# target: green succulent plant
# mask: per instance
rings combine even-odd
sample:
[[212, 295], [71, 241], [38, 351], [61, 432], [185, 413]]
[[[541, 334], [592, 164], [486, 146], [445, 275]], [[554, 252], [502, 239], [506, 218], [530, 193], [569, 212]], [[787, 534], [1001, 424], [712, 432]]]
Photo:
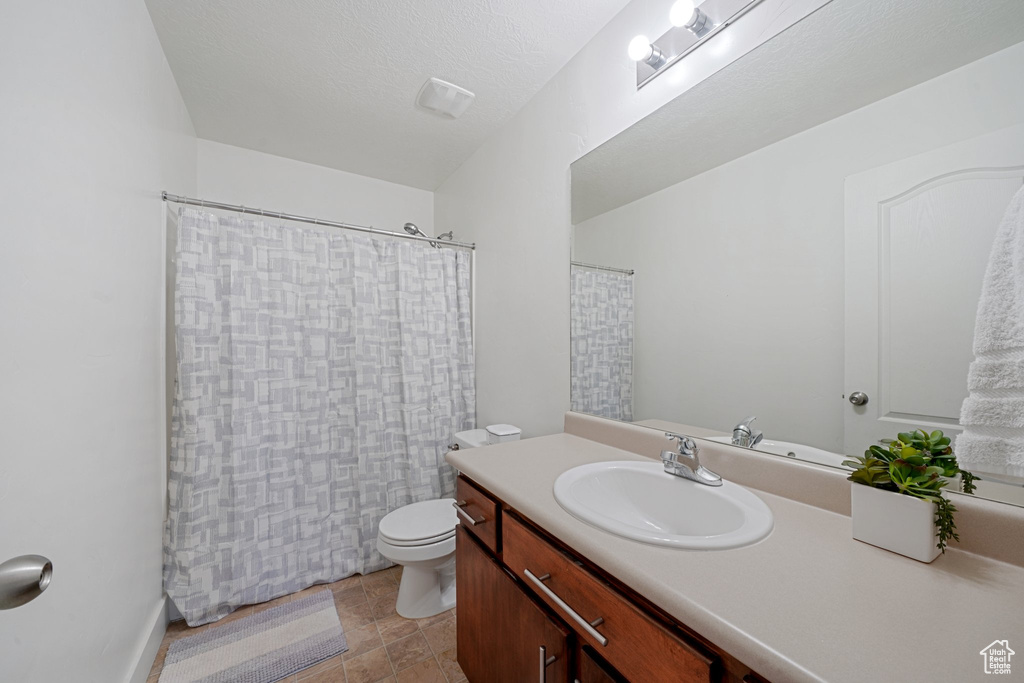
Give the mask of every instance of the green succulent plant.
[[943, 496], [941, 489], [947, 485], [950, 477], [962, 476], [964, 493], [974, 492], [974, 475], [960, 469], [951, 446], [951, 439], [938, 430], [929, 433], [923, 430], [898, 433], [898, 439], [888, 444], [887, 448], [873, 445], [861, 456], [845, 460], [842, 465], [853, 468], [849, 480], [860, 484], [913, 496], [936, 504], [937, 547], [944, 553], [949, 539], [959, 540], [954, 519], [956, 508], [953, 503]]

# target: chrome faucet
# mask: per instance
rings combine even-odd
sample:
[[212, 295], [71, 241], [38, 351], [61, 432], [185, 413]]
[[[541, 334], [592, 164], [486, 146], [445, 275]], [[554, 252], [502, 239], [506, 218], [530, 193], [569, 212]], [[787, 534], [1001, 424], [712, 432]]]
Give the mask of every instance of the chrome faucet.
[[702, 466], [699, 461], [698, 455], [699, 449], [691, 438], [673, 433], [665, 432], [669, 440], [678, 442], [678, 451], [666, 450], [662, 451], [661, 456], [665, 472], [702, 484], [710, 486], [722, 486], [722, 480], [720, 476]]
[[763, 433], [759, 430], [754, 429], [750, 426], [757, 419], [756, 416], [749, 416], [734, 427], [731, 441], [733, 445], [749, 448], [754, 448], [763, 438]]

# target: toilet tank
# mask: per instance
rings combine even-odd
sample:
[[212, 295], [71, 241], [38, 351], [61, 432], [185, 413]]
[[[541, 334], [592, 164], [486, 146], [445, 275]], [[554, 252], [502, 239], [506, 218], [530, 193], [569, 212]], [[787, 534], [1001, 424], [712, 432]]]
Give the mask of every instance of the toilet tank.
[[459, 432], [454, 435], [454, 445], [459, 449], [473, 448], [500, 443], [519, 440], [521, 435], [521, 430], [513, 425], [503, 424], [489, 425], [486, 429], [476, 429]]
[[484, 429], [474, 429], [456, 433], [454, 437], [455, 445], [459, 449], [473, 448], [488, 445], [488, 432]]

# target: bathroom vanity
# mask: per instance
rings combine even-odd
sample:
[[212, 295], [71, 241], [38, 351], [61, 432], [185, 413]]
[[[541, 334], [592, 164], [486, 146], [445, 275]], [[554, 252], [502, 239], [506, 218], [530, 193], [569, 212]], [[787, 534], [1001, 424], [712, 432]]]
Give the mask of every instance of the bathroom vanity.
[[[849, 483], [839, 471], [748, 452], [711, 442], [702, 442], [702, 462], [728, 479], [748, 487], [770, 507], [776, 524], [770, 535], [759, 543], [729, 550], [695, 551], [649, 545], [608, 533], [578, 520], [560, 507], [551, 489], [560, 474], [577, 466], [604, 461], [651, 461], [665, 442], [650, 430], [569, 414], [566, 433], [449, 455], [447, 460], [461, 472], [456, 497], [463, 510], [457, 535], [458, 661], [471, 682], [532, 681], [591, 683], [595, 681], [833, 681], [896, 680], [965, 681], [982, 672], [978, 651], [993, 639], [1021, 635], [1020, 613], [1024, 613], [1024, 568], [1016, 554], [997, 558], [955, 548], [928, 566], [852, 540], [848, 512]], [[974, 504], [991, 506], [995, 516], [984, 519], [993, 534], [1010, 530], [1020, 542], [1024, 510], [971, 500], [963, 506], [963, 532], [977, 535]], [[903, 606], [937, 600], [950, 606], [939, 640]], [[900, 633], [901, 648], [879, 647], [892, 633]], [[607, 433], [582, 437], [583, 426]], [[793, 499], [798, 489], [810, 492], [804, 500]], [[864, 599], [865, 584], [870, 584], [871, 600]], [[1001, 548], [999, 541], [978, 547]], [[916, 652], [910, 660], [899, 652]]]
[[460, 525], [457, 535], [456, 565], [459, 614], [458, 641], [459, 663], [471, 681], [497, 680], [596, 683], [626, 680], [647, 681], [761, 681], [760, 677], [722, 650], [713, 646], [523, 517], [464, 476], [459, 478], [457, 498], [474, 522]]

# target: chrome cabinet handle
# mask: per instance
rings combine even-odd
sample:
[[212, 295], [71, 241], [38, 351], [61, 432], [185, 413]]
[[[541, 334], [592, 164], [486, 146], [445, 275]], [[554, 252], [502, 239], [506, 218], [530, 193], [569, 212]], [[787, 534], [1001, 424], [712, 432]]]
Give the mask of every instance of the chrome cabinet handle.
[[550, 574], [545, 574], [541, 577], [537, 577], [528, 569], [524, 569], [525, 575], [546, 595], [580, 626], [590, 636], [603, 646], [607, 646], [609, 640], [594, 628], [604, 622], [603, 618], [598, 618], [592, 622], [588, 622], [574, 610], [549, 588], [543, 582], [550, 578]]
[[460, 501], [456, 502], [453, 502], [453, 506], [456, 510], [460, 517], [467, 521], [470, 525], [474, 526], [478, 523], [486, 521], [484, 518], [475, 519], [464, 510], [463, 508], [469, 504], [465, 501]]
[[541, 645], [539, 649], [539, 683], [546, 683], [546, 668], [557, 660], [557, 657], [553, 655], [549, 657], [547, 657], [545, 646]]
[[0, 610], [11, 609], [23, 605], [39, 596], [49, 586], [52, 576], [52, 563], [45, 557], [38, 555], [25, 555], [10, 559], [0, 564]]

